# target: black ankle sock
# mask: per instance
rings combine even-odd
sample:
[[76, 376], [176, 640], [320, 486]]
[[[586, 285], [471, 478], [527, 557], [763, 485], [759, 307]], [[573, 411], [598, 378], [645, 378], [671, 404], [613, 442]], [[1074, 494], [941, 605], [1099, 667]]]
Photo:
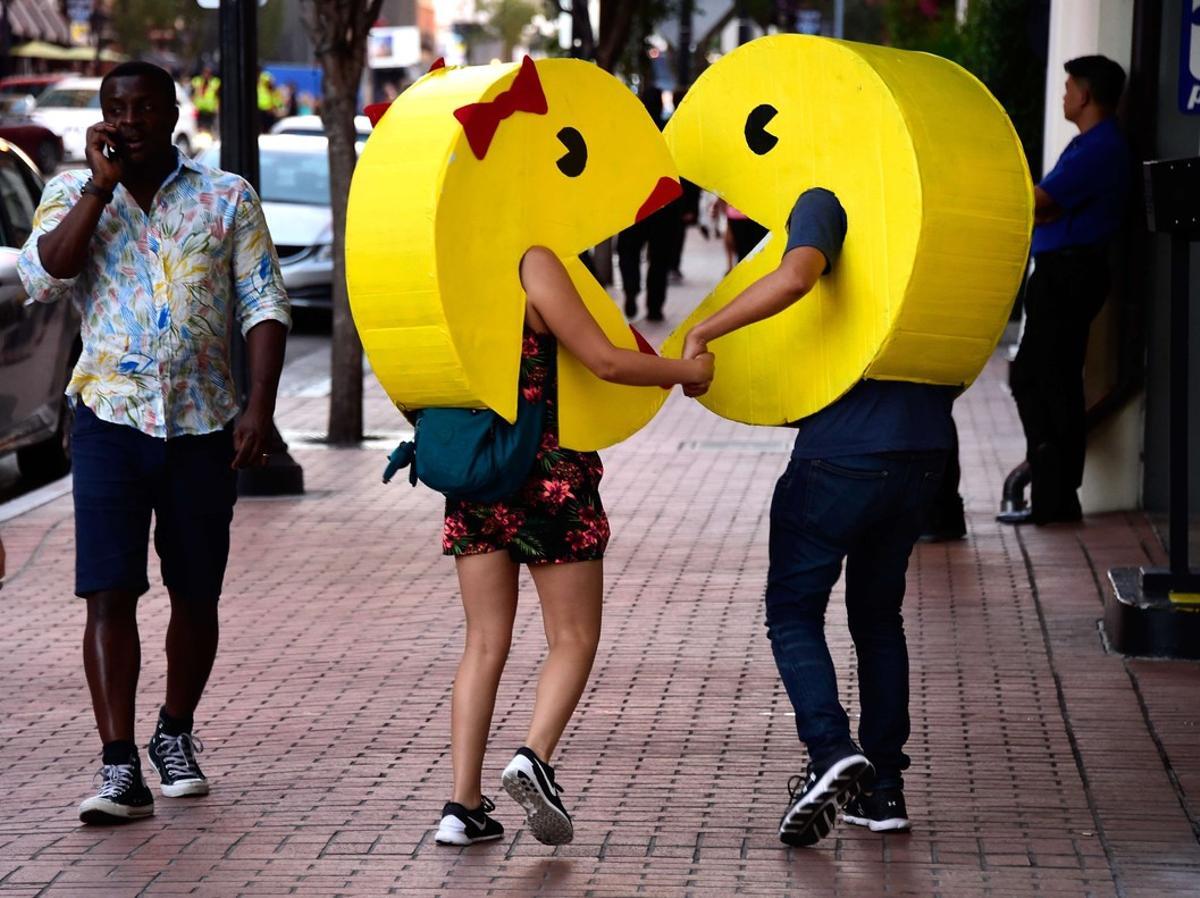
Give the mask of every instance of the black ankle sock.
[[118, 764], [137, 764], [139, 760], [137, 746], [133, 741], [125, 740], [116, 740], [103, 744], [102, 762], [107, 765]]
[[160, 708], [159, 721], [159, 725], [161, 729], [166, 735], [173, 736], [179, 736], [192, 731], [194, 721], [192, 717], [182, 718], [174, 718], [167, 712], [165, 706]]

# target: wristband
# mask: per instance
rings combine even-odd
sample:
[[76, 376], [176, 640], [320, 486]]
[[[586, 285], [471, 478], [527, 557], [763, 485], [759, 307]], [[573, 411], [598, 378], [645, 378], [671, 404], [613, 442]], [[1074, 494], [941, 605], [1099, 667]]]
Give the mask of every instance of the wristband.
[[90, 178], [81, 189], [81, 194], [90, 194], [96, 196], [106, 205], [113, 199], [114, 194], [112, 189], [105, 189], [96, 184]]

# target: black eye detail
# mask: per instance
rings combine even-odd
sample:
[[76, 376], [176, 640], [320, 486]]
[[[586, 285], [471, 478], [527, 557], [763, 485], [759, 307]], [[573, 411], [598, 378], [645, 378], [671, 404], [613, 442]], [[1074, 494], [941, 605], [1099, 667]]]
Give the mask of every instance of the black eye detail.
[[753, 109], [748, 115], [744, 129], [744, 134], [747, 145], [756, 155], [764, 155], [772, 150], [778, 142], [778, 137], [765, 131], [766, 127], [777, 114], [777, 109], [769, 104], [761, 104]]
[[569, 177], [578, 177], [586, 167], [588, 154], [586, 142], [579, 131], [571, 127], [565, 127], [558, 132], [557, 137], [567, 150], [566, 154], [557, 160], [557, 166], [561, 172]]

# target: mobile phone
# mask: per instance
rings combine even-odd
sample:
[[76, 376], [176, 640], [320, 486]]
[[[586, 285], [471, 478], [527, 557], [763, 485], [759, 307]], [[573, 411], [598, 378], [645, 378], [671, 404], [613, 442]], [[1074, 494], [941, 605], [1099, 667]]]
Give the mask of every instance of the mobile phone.
[[106, 158], [113, 161], [119, 161], [122, 156], [120, 146], [115, 137], [112, 137], [113, 142], [105, 145], [103, 149], [103, 153]]

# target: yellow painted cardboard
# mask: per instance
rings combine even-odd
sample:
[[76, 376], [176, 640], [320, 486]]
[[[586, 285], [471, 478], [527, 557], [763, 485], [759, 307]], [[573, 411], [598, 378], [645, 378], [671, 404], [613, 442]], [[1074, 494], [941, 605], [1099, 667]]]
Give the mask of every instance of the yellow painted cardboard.
[[[353, 315], [371, 365], [392, 400], [403, 409], [430, 407], [489, 407], [511, 421], [515, 416], [525, 297], [519, 278], [519, 263], [529, 246], [544, 245], [561, 258], [591, 313], [615, 345], [636, 350], [636, 342], [617, 307], [576, 258], [579, 253], [631, 224], [661, 178], [678, 177], [663, 138], [637, 98], [615, 78], [592, 64], [572, 59], [539, 60], [535, 65], [548, 107], [546, 115], [518, 111], [501, 120], [482, 160], [477, 158], [454, 111], [470, 104], [493, 101], [512, 86], [518, 65], [436, 69], [399, 96], [376, 126], [359, 159], [350, 192], [346, 241], [347, 277]], [[559, 347], [559, 442], [570, 449], [589, 450], [611, 445], [634, 433], [658, 411], [667, 395], [660, 387], [620, 387], [600, 380]], [[568, 127], [577, 130], [587, 144], [587, 165], [576, 177], [567, 176], [556, 164], [568, 151], [559, 134]]]
[[[826, 407], [863, 378], [967, 385], [978, 375], [1001, 335], [1025, 268], [1032, 226], [1032, 186], [1020, 142], [1004, 110], [978, 80], [956, 64], [932, 55], [810, 36], [778, 35], [752, 41], [716, 62], [697, 80], [664, 132], [682, 176], [714, 192], [770, 230], [762, 245], [731, 272], [667, 341], [663, 352], [677, 356], [686, 331], [778, 265], [786, 244], [786, 220], [799, 194], [813, 186], [835, 191], [847, 213], [848, 233], [840, 261], [815, 289], [784, 312], [711, 343], [717, 362], [713, 388], [701, 401], [718, 415], [749, 423], [773, 425], [794, 421]], [[746, 135], [751, 112], [765, 103], [777, 110], [764, 129], [778, 140], [767, 152], [754, 152]]]

